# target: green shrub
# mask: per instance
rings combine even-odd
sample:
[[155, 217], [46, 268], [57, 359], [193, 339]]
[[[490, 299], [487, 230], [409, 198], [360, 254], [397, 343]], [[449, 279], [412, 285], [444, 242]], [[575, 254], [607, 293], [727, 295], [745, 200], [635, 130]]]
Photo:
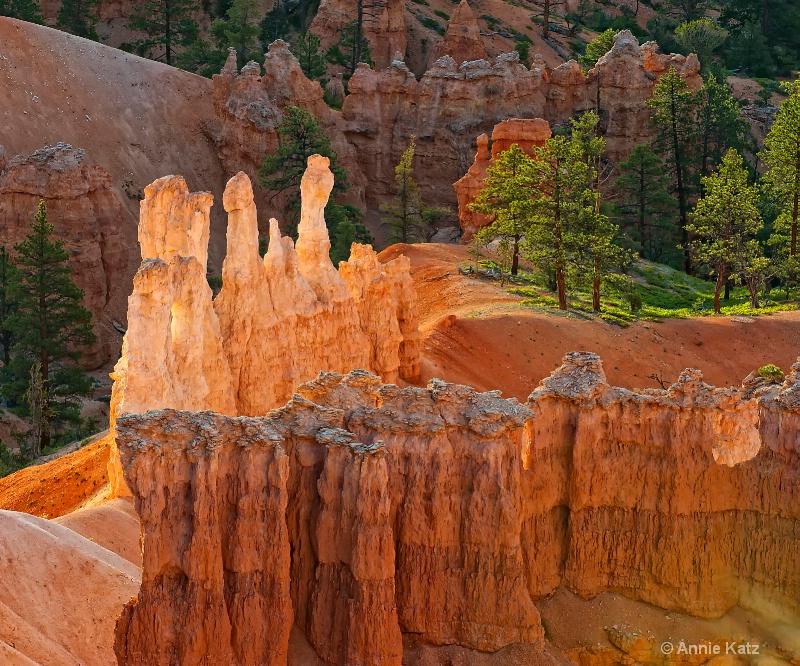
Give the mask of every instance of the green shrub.
[[759, 368], [758, 373], [760, 377], [767, 379], [776, 383], [782, 382], [784, 378], [784, 374], [779, 367], [773, 364], [769, 364]]

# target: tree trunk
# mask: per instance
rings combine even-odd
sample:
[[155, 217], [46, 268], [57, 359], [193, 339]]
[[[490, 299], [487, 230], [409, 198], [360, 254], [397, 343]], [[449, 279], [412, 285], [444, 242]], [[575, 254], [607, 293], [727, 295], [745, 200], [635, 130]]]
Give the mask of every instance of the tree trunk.
[[549, 29], [550, 7], [550, 0], [544, 0], [544, 19], [542, 35], [544, 39], [549, 39]]
[[719, 315], [720, 311], [720, 296], [725, 279], [725, 269], [726, 268], [722, 267], [718, 272], [717, 280], [715, 285], [714, 300], [714, 312]]
[[684, 269], [687, 274], [691, 274], [691, 259], [690, 250], [688, 246], [688, 207], [686, 197], [685, 186], [683, 180], [683, 165], [682, 154], [680, 146], [676, 104], [675, 97], [675, 92], [673, 89], [670, 100], [671, 108], [672, 140], [675, 163], [680, 216], [681, 236], [682, 244], [684, 251]]
[[567, 310], [567, 305], [565, 285], [565, 276], [563, 267], [560, 266], [555, 268], [557, 289], [559, 308], [561, 310]]
[[794, 257], [797, 253], [798, 221], [798, 217], [800, 217], [800, 148], [796, 154], [795, 173], [795, 178], [793, 204], [792, 222], [791, 231], [790, 256]]
[[729, 301], [730, 299], [731, 287], [731, 281], [729, 277], [725, 282], [724, 293], [724, 297], [723, 297], [725, 301]]
[[600, 291], [601, 285], [601, 281], [599, 273], [599, 268], [596, 267], [595, 272], [593, 283], [593, 309], [595, 312], [599, 312], [601, 308]]
[[755, 281], [748, 280], [748, 288], [750, 295], [750, 307], [753, 309], [759, 309], [759, 301], [758, 286]]
[[165, 0], [165, 47], [166, 51], [165, 58], [168, 65], [172, 65], [171, 46], [171, 42], [172, 38], [171, 33], [171, 23], [170, 4], [170, 0]]
[[639, 252], [640, 258], [645, 258], [646, 232], [646, 199], [645, 176], [645, 171], [643, 163], [640, 167], [640, 174], [639, 207], [639, 216], [638, 223], [641, 247]]
[[512, 259], [511, 274], [515, 276], [518, 274], [519, 260], [519, 247], [520, 235], [518, 234], [514, 236], [513, 256]]

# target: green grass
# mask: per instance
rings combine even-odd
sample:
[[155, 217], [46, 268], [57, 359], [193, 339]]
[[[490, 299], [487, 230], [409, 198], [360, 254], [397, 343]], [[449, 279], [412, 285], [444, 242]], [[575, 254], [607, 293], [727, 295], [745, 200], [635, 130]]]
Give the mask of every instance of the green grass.
[[[713, 283], [690, 276], [666, 266], [638, 260], [630, 271], [627, 285], [605, 284], [601, 293], [601, 310], [599, 314], [593, 312], [591, 305], [591, 290], [584, 288], [568, 288], [569, 313], [578, 316], [596, 316], [605, 321], [624, 327], [637, 320], [654, 321], [705, 316], [713, 316]], [[721, 315], [753, 316], [797, 309], [800, 292], [796, 289], [790, 293], [790, 300], [785, 302], [785, 292], [776, 290], [760, 298], [761, 308], [752, 309], [746, 288], [737, 286], [732, 289], [730, 299], [722, 302]], [[518, 277], [511, 279], [506, 276], [508, 292], [523, 297], [520, 305], [549, 312], [558, 312], [556, 295], [547, 288], [545, 277], [537, 272], [521, 271]], [[641, 309], [632, 312], [628, 295], [631, 290], [641, 298]], [[499, 268], [495, 262], [483, 261], [479, 263], [483, 268]]]

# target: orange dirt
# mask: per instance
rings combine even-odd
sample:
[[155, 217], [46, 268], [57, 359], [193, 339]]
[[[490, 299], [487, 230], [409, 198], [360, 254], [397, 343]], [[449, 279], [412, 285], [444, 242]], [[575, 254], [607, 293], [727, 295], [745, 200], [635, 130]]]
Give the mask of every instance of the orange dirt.
[[456, 268], [475, 261], [463, 245], [395, 245], [381, 253], [382, 260], [405, 254], [411, 259], [413, 276], [418, 295], [422, 334], [422, 383], [433, 377], [474, 386], [481, 390], [500, 389], [505, 394], [522, 400], [558, 365], [566, 352], [586, 350], [601, 355], [610, 384], [630, 388], [658, 388], [657, 382], [647, 376], [655, 374], [671, 384], [686, 367], [699, 368], [708, 382], [719, 387], [737, 385], [753, 370], [772, 362], [786, 371], [799, 355], [800, 311], [753, 317], [708, 317], [635, 323], [625, 329], [597, 319], [543, 313], [520, 307], [520, 298], [506, 293], [498, 283], [461, 275]]
[[0, 509], [19, 511], [38, 516], [52, 518], [65, 515], [96, 494], [107, 484], [107, 467], [110, 439], [105, 437], [76, 451], [44, 464], [30, 467], [0, 479]]

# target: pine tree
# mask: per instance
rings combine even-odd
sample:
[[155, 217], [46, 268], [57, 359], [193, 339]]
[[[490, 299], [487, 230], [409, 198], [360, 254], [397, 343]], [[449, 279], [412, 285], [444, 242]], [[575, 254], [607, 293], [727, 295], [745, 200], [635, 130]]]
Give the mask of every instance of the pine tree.
[[9, 368], [11, 359], [11, 349], [14, 338], [13, 333], [7, 324], [8, 318], [12, 315], [16, 308], [11, 292], [14, 275], [14, 266], [4, 245], [0, 249], [0, 343], [2, 347], [3, 362], [5, 370]]
[[678, 247], [678, 228], [672, 223], [677, 206], [669, 191], [670, 183], [662, 161], [648, 146], [641, 145], [634, 148], [628, 160], [619, 165], [621, 174], [614, 184], [615, 189], [619, 192], [619, 201], [617, 207], [622, 219], [622, 229], [634, 242], [639, 256], [648, 260], [666, 263], [670, 257], [670, 250]]
[[603, 57], [613, 46], [616, 32], [613, 28], [609, 28], [600, 34], [586, 45], [585, 54], [578, 57], [578, 60], [585, 72], [593, 68], [601, 57]]
[[16, 259], [11, 294], [17, 305], [16, 309], [7, 319], [6, 324], [16, 337], [11, 353], [10, 376], [4, 384], [3, 395], [19, 403], [25, 395], [41, 394], [38, 400], [41, 421], [32, 449], [34, 456], [51, 444], [54, 421], [79, 419], [79, 407], [74, 400], [75, 396], [91, 394], [92, 381], [74, 365], [81, 355], [81, 349], [95, 341], [91, 323], [91, 313], [81, 305], [83, 293], [72, 281], [69, 256], [61, 240], [55, 239], [53, 226], [48, 222], [45, 204], [41, 200], [28, 237], [15, 245]]
[[[135, 5], [129, 19], [129, 29], [146, 33], [147, 37], [135, 43], [141, 53], [153, 56], [158, 60], [162, 59], [171, 66], [176, 56], [176, 47], [189, 45], [197, 38], [198, 26], [192, 15], [199, 9], [195, 0], [142, 0], [141, 4]], [[158, 48], [163, 46], [163, 52]]]
[[773, 125], [765, 141], [765, 148], [761, 154], [761, 158], [766, 168], [764, 179], [766, 185], [774, 196], [779, 208], [779, 216], [775, 226], [777, 233], [784, 237], [790, 259], [796, 260], [798, 256], [798, 224], [800, 220], [800, 77], [792, 83], [785, 84], [785, 90], [789, 96], [781, 105]]
[[586, 182], [583, 186], [587, 203], [580, 219], [580, 229], [581, 239], [576, 256], [581, 267], [579, 273], [580, 277], [588, 277], [592, 287], [592, 305], [594, 311], [599, 312], [601, 308], [601, 286], [612, 267], [619, 266], [627, 260], [627, 253], [614, 242], [620, 228], [601, 212], [600, 199], [600, 174], [602, 157], [605, 151], [605, 140], [597, 132], [600, 119], [597, 113], [591, 111], [572, 121], [572, 142], [588, 168]]
[[[317, 154], [329, 158], [331, 171], [334, 175], [333, 195], [343, 193], [348, 189], [347, 174], [337, 163], [337, 155], [323, 131], [320, 122], [308, 112], [290, 105], [284, 111], [284, 120], [278, 129], [279, 147], [275, 153], [266, 155], [259, 171], [259, 180], [262, 187], [272, 193], [271, 200], [282, 197], [292, 236], [296, 234], [300, 213], [300, 182], [306, 168], [308, 157]], [[355, 229], [355, 241], [371, 244], [372, 239], [364, 224], [361, 212], [353, 206], [336, 204], [330, 199], [324, 211], [333, 249], [336, 244], [337, 221], [344, 216], [348, 218]]]
[[260, 24], [261, 19], [259, 11], [259, 5], [256, 0], [235, 0], [227, 10], [225, 19], [214, 21], [211, 27], [211, 34], [220, 52], [225, 55], [220, 59], [224, 62], [229, 47], [235, 49], [237, 56], [237, 65], [240, 69], [251, 60], [258, 60], [261, 54], [259, 36], [261, 31]]
[[675, 31], [675, 40], [689, 52], [697, 55], [704, 73], [710, 68], [714, 51], [720, 47], [728, 37], [728, 33], [715, 22], [709, 18], [703, 17], [680, 24]]
[[718, 3], [713, 0], [665, 0], [664, 4], [667, 14], [683, 22], [690, 22], [701, 18], [705, 16], [707, 10], [715, 7]]
[[43, 18], [40, 5], [36, 0], [0, 0], [0, 16], [4, 16], [34, 23], [43, 24]]
[[75, 35], [90, 39], [97, 40], [96, 26], [98, 19], [99, 0], [62, 0], [57, 19], [57, 26]]
[[481, 242], [498, 237], [502, 246], [508, 249], [508, 253], [511, 257], [511, 275], [518, 275], [521, 242], [531, 223], [532, 213], [531, 204], [537, 180], [538, 171], [532, 159], [515, 143], [507, 150], [502, 152], [488, 168], [483, 189], [479, 191], [474, 203], [470, 204], [470, 209], [493, 218], [492, 223], [478, 232]]
[[314, 80], [318, 80], [326, 73], [326, 65], [325, 58], [320, 49], [320, 39], [309, 30], [298, 37], [297, 54], [298, 60], [303, 71], [307, 78]]
[[381, 224], [389, 228], [389, 234], [391, 242], [400, 242], [405, 243], [426, 241], [427, 221], [425, 214], [425, 207], [422, 201], [418, 185], [413, 178], [413, 161], [415, 149], [415, 137], [411, 136], [407, 147], [395, 169], [396, 192], [393, 203], [381, 206], [382, 219]]
[[690, 249], [699, 262], [708, 265], [716, 276], [714, 296], [714, 312], [720, 313], [720, 294], [729, 277], [740, 275], [752, 279], [753, 272], [763, 270], [763, 252], [755, 236], [764, 226], [758, 206], [758, 195], [755, 187], [749, 183], [749, 175], [742, 158], [735, 150], [730, 150], [724, 157], [718, 169], [711, 175], [703, 179], [704, 196], [699, 200], [692, 213], [689, 231], [695, 235], [690, 244]]
[[655, 135], [654, 147], [666, 163], [673, 182], [673, 190], [677, 194], [682, 244], [685, 249], [684, 268], [687, 273], [691, 272], [691, 256], [688, 244], [688, 228], [689, 198], [692, 172], [693, 150], [695, 136], [696, 96], [689, 90], [685, 81], [674, 68], [670, 67], [669, 71], [660, 78], [654, 89], [653, 96], [647, 103], [655, 112], [652, 119]]
[[729, 149], [734, 148], [741, 154], [753, 144], [747, 121], [741, 117], [739, 105], [733, 97], [730, 86], [725, 81], [721, 81], [713, 74], [709, 72], [698, 97], [698, 108], [699, 132], [701, 139], [699, 162], [700, 176], [705, 177], [718, 165]]

